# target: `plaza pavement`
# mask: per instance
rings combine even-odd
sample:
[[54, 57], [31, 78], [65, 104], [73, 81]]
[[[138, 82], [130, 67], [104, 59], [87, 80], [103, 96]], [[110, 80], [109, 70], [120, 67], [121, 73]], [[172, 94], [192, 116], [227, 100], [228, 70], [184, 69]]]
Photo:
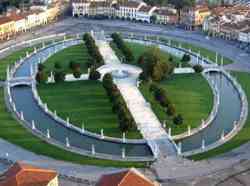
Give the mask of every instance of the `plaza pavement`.
[[[97, 21], [81, 19], [75, 19], [69, 18], [60, 22], [41, 29], [35, 32], [36, 37], [62, 32], [71, 33], [75, 33], [92, 30], [119, 31], [132, 31], [140, 33], [155, 34], [166, 36], [170, 36], [179, 40], [188, 42], [199, 45], [218, 52], [236, 61], [236, 63], [225, 67], [231, 69], [250, 72], [250, 56], [240, 49], [236, 47], [230, 42], [215, 38], [206, 39], [204, 35], [198, 32], [190, 32], [177, 29], [160, 26], [143, 25], [139, 24], [117, 21]], [[163, 180], [163, 185], [235, 185], [250, 185], [249, 177], [250, 163], [250, 142], [236, 149], [221, 156], [216, 157], [212, 159], [206, 160], [198, 163], [207, 164], [207, 168], [219, 167], [217, 171], [216, 169], [207, 173], [203, 167], [197, 167], [197, 169], [189, 169], [184, 176], [182, 172], [174, 171], [179, 169], [172, 166], [169, 163], [169, 167], [162, 167], [162, 173], [167, 174], [170, 170], [174, 176], [175, 174], [180, 178], [171, 180], [171, 179]], [[54, 160], [50, 158], [37, 155], [20, 148], [3, 140], [0, 140], [0, 149], [1, 147], [0, 157], [6, 157], [6, 152], [9, 152], [9, 158], [15, 161], [20, 159], [45, 168], [52, 168], [59, 169], [59, 172], [64, 172], [87, 179], [96, 180], [100, 174], [107, 172], [118, 170], [119, 169], [107, 168], [103, 168], [92, 166], [82, 166], [64, 162]], [[28, 33], [8, 42], [1, 44], [1, 49], [11, 44], [25, 40], [30, 39], [35, 36], [29, 33]], [[197, 172], [201, 174], [198, 177], [196, 174]], [[180, 169], [186, 166], [185, 163]]]

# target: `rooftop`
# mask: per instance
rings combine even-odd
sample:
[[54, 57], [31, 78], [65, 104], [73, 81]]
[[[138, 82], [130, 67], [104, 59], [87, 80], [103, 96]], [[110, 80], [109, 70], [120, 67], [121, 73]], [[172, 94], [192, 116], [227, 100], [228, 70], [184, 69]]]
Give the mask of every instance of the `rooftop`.
[[107, 175], [103, 175], [99, 181], [97, 185], [98, 186], [159, 186], [159, 184], [154, 182], [153, 182], [146, 177], [134, 168], [129, 169], [129, 170], [117, 173]]
[[12, 21], [13, 20], [9, 17], [5, 17], [7, 16], [4, 17], [0, 17], [0, 25], [5, 24]]
[[57, 173], [55, 172], [56, 171], [43, 169], [26, 164], [25, 163], [17, 162], [6, 172], [0, 177], [0, 186], [47, 186], [50, 181], [57, 177]]
[[150, 6], [143, 6], [138, 10], [141, 12], [146, 12], [146, 13], [150, 12], [150, 10], [154, 7]]

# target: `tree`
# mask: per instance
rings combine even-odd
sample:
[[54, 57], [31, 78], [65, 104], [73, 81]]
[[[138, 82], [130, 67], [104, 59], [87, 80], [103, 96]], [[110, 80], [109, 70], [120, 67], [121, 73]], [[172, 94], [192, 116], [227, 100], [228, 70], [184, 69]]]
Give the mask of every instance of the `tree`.
[[203, 67], [200, 65], [194, 65], [193, 68], [196, 73], [201, 73], [203, 71]]
[[73, 70], [81, 68], [81, 64], [77, 62], [71, 61], [69, 63], [69, 67], [72, 71]]
[[133, 52], [132, 51], [126, 43], [125, 43], [120, 34], [116, 33], [114, 33], [110, 36], [112, 37], [113, 41], [116, 45], [119, 50], [121, 50], [121, 51], [123, 54], [126, 60], [126, 61], [131, 62], [133, 62], [134, 58]]
[[197, 0], [169, 0], [169, 3], [173, 5], [174, 5], [177, 10], [179, 19], [180, 19], [180, 15], [181, 9], [183, 9], [185, 7], [191, 7], [195, 5], [196, 1]]
[[40, 63], [38, 65], [38, 71], [43, 71], [45, 68], [44, 64]]
[[173, 56], [171, 55], [169, 55], [169, 62], [173, 62]]
[[91, 68], [89, 76], [90, 81], [91, 80], [97, 80], [101, 78], [101, 74], [94, 68]]
[[158, 85], [155, 83], [151, 83], [149, 87], [150, 92], [154, 92], [158, 90], [159, 89], [160, 89]]
[[144, 56], [140, 56], [137, 61], [137, 62], [139, 65], [143, 65], [144, 63]]
[[191, 59], [190, 55], [185, 53], [182, 58], [181, 61], [184, 62], [189, 62]]
[[[92, 66], [96, 66], [94, 67], [100, 66], [104, 64], [104, 61], [102, 55], [101, 55], [99, 50], [95, 43], [95, 41], [89, 33], [85, 33], [83, 37], [83, 39], [87, 48], [89, 55], [93, 58], [91, 65]], [[90, 67], [89, 63], [88, 66], [89, 67]]]
[[39, 83], [43, 83], [47, 82], [48, 78], [47, 74], [45, 73], [47, 72], [42, 71], [38, 71], [36, 75], [36, 81]]
[[80, 69], [78, 68], [77, 68], [73, 70], [73, 74], [75, 78], [80, 78], [82, 74]]
[[65, 79], [65, 72], [61, 69], [55, 69], [54, 72], [54, 76], [55, 82], [63, 82]]
[[183, 118], [181, 114], [179, 114], [173, 118], [173, 120], [174, 124], [179, 125], [183, 124]]
[[159, 48], [155, 47], [150, 47], [144, 54], [140, 56], [141, 60], [143, 59], [143, 63], [141, 62], [140, 61], [140, 66], [143, 70], [143, 75], [144, 79], [151, 79], [155, 81], [159, 81], [171, 74], [173, 69], [172, 64], [169, 63], [168, 58], [165, 57], [162, 53]]
[[107, 89], [111, 89], [113, 83], [113, 79], [111, 74], [107, 73], [108, 74], [105, 74], [102, 81], [103, 85], [104, 88]]
[[39, 63], [38, 66], [38, 71], [35, 78], [37, 79], [35, 80], [39, 83], [43, 83], [47, 82], [48, 78], [47, 73], [45, 71], [45, 66], [43, 64]]
[[168, 107], [167, 111], [167, 115], [171, 116], [175, 115], [176, 111], [176, 110], [173, 104], [169, 104]]
[[62, 67], [60, 63], [58, 62], [57, 61], [54, 65], [55, 69], [61, 69]]

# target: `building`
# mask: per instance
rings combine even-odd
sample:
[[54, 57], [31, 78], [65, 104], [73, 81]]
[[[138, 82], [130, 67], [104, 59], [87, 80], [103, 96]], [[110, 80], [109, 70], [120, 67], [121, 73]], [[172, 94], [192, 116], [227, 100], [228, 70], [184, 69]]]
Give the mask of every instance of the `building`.
[[116, 13], [116, 17], [120, 18], [121, 19], [132, 20], [136, 20], [137, 16], [137, 14], [139, 10], [142, 6], [146, 6], [146, 4], [142, 2], [132, 1], [128, 1], [117, 5]]
[[15, 27], [14, 25], [15, 31], [15, 33], [21, 32], [25, 32], [26, 30], [26, 22], [25, 18], [22, 14], [18, 14], [14, 13], [15, 14], [11, 14], [9, 17], [11, 20], [15, 22]]
[[202, 26], [204, 21], [206, 18], [206, 17], [210, 16], [211, 12], [207, 5], [197, 5], [193, 7], [186, 7], [181, 10], [180, 15], [180, 23], [185, 26], [186, 29], [191, 30], [195, 29], [197, 27]]
[[9, 39], [10, 37], [10, 36], [14, 35], [16, 29], [15, 28], [15, 21], [14, 21], [9, 17], [0, 17], [0, 40]]
[[172, 8], [171, 9], [167, 7], [161, 7], [163, 8], [159, 8], [154, 11], [153, 16], [155, 16], [155, 22], [159, 24], [177, 24], [178, 22], [178, 17], [177, 10]]
[[155, 7], [144, 5], [141, 7], [140, 7], [136, 15], [136, 20], [139, 21], [149, 23], [151, 23], [151, 16], [152, 18], [154, 11], [158, 8], [154, 6]]
[[20, 32], [24, 32], [33, 28], [37, 26], [43, 25], [56, 19], [60, 13], [60, 7], [57, 5], [53, 5], [49, 6], [46, 6], [47, 8], [43, 10], [38, 8], [27, 11], [22, 12], [19, 10], [15, 8], [9, 9], [6, 14], [1, 17], [0, 18], [0, 40], [3, 40], [8, 39], [12, 36]]
[[56, 20], [60, 13], [60, 6], [58, 5], [54, 5], [49, 7], [48, 8], [45, 12], [46, 12], [47, 20], [48, 22], [52, 22], [52, 21]]
[[250, 44], [250, 28], [247, 28], [239, 32], [238, 38], [238, 42], [239, 41], [243, 43], [247, 43]]
[[142, 174], [140, 172], [133, 168], [129, 169], [129, 170], [112, 174], [107, 175], [103, 175], [100, 179], [96, 186], [160, 186], [160, 184], [156, 182], [154, 182], [149, 179]]
[[91, 2], [87, 0], [73, 0], [72, 3], [72, 16], [84, 16], [89, 15], [89, 7]]
[[207, 18], [205, 20], [203, 24], [203, 31], [208, 33], [208, 35], [215, 37], [215, 36], [220, 37], [224, 39], [231, 40], [237, 40], [241, 43], [247, 42], [248, 40], [248, 33], [250, 25], [250, 8], [248, 7], [242, 6], [236, 5], [238, 6], [221, 7], [217, 7], [212, 10], [212, 14]]
[[6, 172], [2, 175], [0, 177], [0, 186], [58, 186], [58, 175], [55, 171], [44, 169], [38, 168], [24, 163], [18, 162], [17, 162]]
[[90, 2], [90, 6], [89, 4], [87, 15], [93, 17], [99, 18], [108, 17], [113, 17], [114, 15], [114, 6], [113, 8], [112, 3], [104, 1], [98, 1], [94, 2]]

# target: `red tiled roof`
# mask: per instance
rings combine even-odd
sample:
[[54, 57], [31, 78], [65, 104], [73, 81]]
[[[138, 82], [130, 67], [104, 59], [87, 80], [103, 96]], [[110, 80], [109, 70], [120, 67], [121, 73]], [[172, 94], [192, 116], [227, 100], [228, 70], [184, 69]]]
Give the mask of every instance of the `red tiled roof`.
[[72, 0], [72, 3], [88, 3], [90, 1], [86, 0]]
[[9, 17], [0, 17], [0, 25], [5, 24], [12, 21]]
[[25, 16], [17, 14], [11, 14], [9, 17], [10, 19], [14, 21], [18, 21], [24, 19], [25, 17]]
[[120, 6], [125, 7], [134, 8], [138, 8], [140, 5], [140, 3], [135, 1], [127, 1], [125, 2], [120, 4]]
[[50, 181], [54, 179], [57, 175], [55, 171], [38, 168], [30, 165], [18, 162], [17, 162], [3, 175], [0, 178], [0, 186], [47, 186]]
[[139, 10], [140, 12], [144, 12], [148, 13], [152, 8], [151, 6], [142, 6]]
[[161, 15], [169, 16], [174, 15], [178, 15], [174, 13], [173, 12], [168, 10], [169, 9], [157, 9], [155, 12], [156, 14]]
[[157, 186], [156, 184], [151, 181], [139, 172], [136, 170], [132, 168], [132, 169], [118, 173], [111, 174], [107, 175], [103, 175], [99, 181], [97, 185], [98, 186]]

